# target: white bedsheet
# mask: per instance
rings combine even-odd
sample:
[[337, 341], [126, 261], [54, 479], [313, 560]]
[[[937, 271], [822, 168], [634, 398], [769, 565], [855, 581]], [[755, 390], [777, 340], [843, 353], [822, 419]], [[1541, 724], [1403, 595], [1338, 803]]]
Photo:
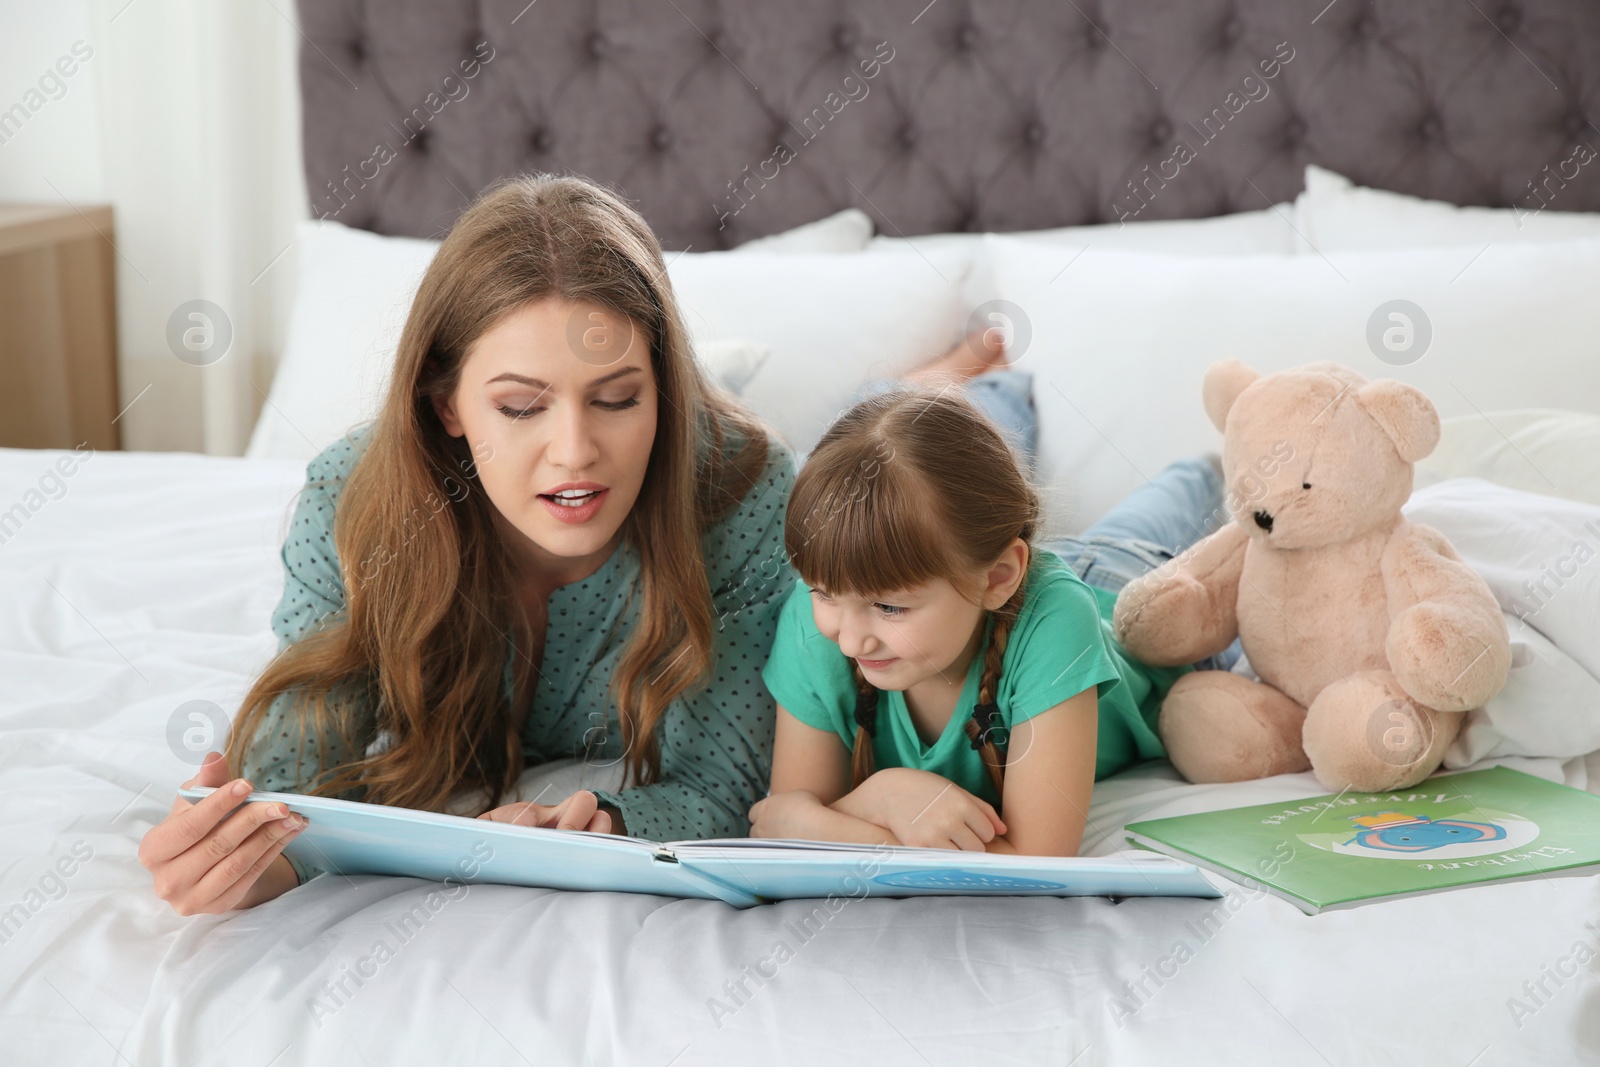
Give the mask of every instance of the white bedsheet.
[[[0, 449], [0, 513], [20, 502], [28, 513], [0, 544], [0, 1064], [566, 1064], [1024, 1064], [1508, 1064], [1600, 1062], [1600, 876], [1474, 888], [1307, 918], [1285, 902], [1234, 887], [1226, 900], [971, 898], [848, 901], [833, 915], [819, 902], [795, 901], [741, 912], [712, 902], [473, 885], [448, 900], [437, 885], [408, 879], [324, 876], [262, 907], [225, 916], [178, 917], [155, 894], [135, 850], [194, 768], [175, 757], [165, 737], [175, 708], [207, 699], [230, 711], [276, 647], [267, 622], [282, 587], [276, 552], [303, 469], [295, 462], [102, 452], [80, 468], [52, 500], [39, 481], [59, 453]], [[1119, 829], [1130, 820], [1321, 794], [1310, 774], [1225, 786], [1189, 786], [1156, 761], [1098, 785], [1085, 850], [1104, 855], [1123, 847]], [[1517, 768], [1600, 793], [1600, 753], [1578, 759], [1503, 759]], [[809, 938], [794, 924], [821, 906]], [[50, 873], [77, 850], [70, 878]], [[1537, 1004], [1523, 987], [1544, 980]], [[1514, 1018], [1512, 997], [1532, 1011]]]

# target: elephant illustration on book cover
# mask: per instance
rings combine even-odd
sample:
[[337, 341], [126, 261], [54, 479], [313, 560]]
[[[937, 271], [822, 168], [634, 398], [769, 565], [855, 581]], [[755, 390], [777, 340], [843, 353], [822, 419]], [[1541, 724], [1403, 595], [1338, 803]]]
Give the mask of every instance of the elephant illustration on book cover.
[[1457, 818], [1432, 819], [1428, 817], [1397, 812], [1384, 812], [1373, 815], [1351, 817], [1360, 829], [1353, 838], [1343, 844], [1357, 844], [1373, 850], [1413, 853], [1433, 850], [1448, 845], [1504, 840], [1507, 836], [1506, 827], [1491, 821], [1473, 821]]

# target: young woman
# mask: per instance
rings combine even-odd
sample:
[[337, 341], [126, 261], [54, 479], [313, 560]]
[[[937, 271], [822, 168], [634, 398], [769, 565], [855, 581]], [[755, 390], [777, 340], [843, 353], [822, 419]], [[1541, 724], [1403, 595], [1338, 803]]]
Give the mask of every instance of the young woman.
[[[959, 391], [896, 390], [862, 401], [834, 423], [807, 459], [790, 498], [785, 545], [801, 577], [783, 610], [764, 679], [779, 706], [771, 793], [751, 809], [752, 834], [1048, 855], [1078, 853], [1094, 782], [1138, 760], [1164, 755], [1156, 729], [1160, 701], [1184, 668], [1156, 669], [1133, 660], [1110, 636], [1115, 589], [1205, 535], [1205, 520], [1222, 505], [1221, 470], [1206, 458], [1174, 464], [1084, 536], [1035, 547], [1040, 505], [1000, 429]], [[1031, 415], [1012, 427], [1025, 450], [1032, 447]], [[991, 398], [983, 404], [993, 415], [1005, 410]], [[986, 383], [1004, 389], [1005, 370]], [[1227, 667], [1231, 656], [1199, 665]]]
[[[283, 551], [287, 586], [273, 621], [281, 651], [245, 696], [226, 749], [191, 781], [223, 788], [194, 805], [180, 798], [139, 849], [159, 894], [184, 915], [254, 906], [318, 872], [281, 854], [294, 830], [268, 805], [237, 806], [252, 787], [439, 810], [457, 793], [478, 794], [491, 819], [664, 839], [738, 836], [768, 782], [773, 710], [758, 676], [793, 577], [782, 552], [782, 519], [795, 468], [792, 453], [703, 376], [691, 353], [658, 243], [643, 220], [617, 196], [582, 179], [541, 176], [511, 179], [483, 195], [454, 225], [422, 281], [403, 332], [382, 413], [313, 460]], [[529, 762], [571, 757], [625, 765], [629, 788], [580, 790], [554, 804], [498, 805]]]

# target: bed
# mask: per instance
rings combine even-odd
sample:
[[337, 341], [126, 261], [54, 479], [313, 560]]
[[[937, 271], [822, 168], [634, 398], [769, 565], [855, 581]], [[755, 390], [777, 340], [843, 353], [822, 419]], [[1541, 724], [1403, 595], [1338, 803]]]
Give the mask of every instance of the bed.
[[[438, 236], [475, 190], [519, 169], [571, 170], [614, 183], [634, 199], [664, 241], [707, 367], [801, 445], [855, 382], [931, 354], [973, 322], [1002, 322], [1034, 374], [1052, 529], [1079, 529], [1161, 460], [1217, 444], [1200, 413], [1198, 377], [1211, 357], [1241, 352], [1264, 370], [1304, 362], [1314, 350], [1421, 384], [1446, 416], [1445, 439], [1410, 508], [1453, 538], [1513, 614], [1518, 588], [1584, 536], [1600, 547], [1600, 375], [1595, 375], [1600, 181], [1573, 146], [1593, 142], [1600, 13], [1585, 3], [1060, 3], [1048, 0], [764, 4], [398, 0], [301, 4], [301, 80], [310, 207], [290, 348], [246, 457], [0, 450], [0, 1034], [4, 1064], [703, 1063], [958, 1063], [1562, 1064], [1600, 1061], [1600, 876], [1478, 887], [1307, 917], [1285, 902], [1217, 878], [1224, 899], [913, 898], [852, 901], [832, 915], [800, 900], [740, 911], [713, 902], [477, 885], [451, 895], [416, 879], [326, 875], [251, 911], [182, 919], [156, 897], [135, 852], [276, 648], [268, 621], [283, 586], [278, 550], [309, 453], [371, 408], [396, 319]], [[1600, 563], [1592, 563], [1541, 606], [1508, 689], [1452, 750], [1448, 770], [1504, 765], [1600, 794]], [[1156, 760], [1097, 784], [1083, 852], [1114, 855], [1130, 821], [1322, 794], [1309, 773], [1227, 785], [1192, 785]], [[1433, 357], [1381, 366], [1360, 338], [1369, 312], [1402, 296], [1430, 311]], [[1174, 142], [1221, 106], [1230, 117], [1187, 163], [1171, 164]], [[530, 767], [522, 791], [595, 780], [593, 768]], [[366, 164], [420, 106], [427, 115], [390, 162]], [[765, 184], [746, 183], [787, 139], [793, 152]]]

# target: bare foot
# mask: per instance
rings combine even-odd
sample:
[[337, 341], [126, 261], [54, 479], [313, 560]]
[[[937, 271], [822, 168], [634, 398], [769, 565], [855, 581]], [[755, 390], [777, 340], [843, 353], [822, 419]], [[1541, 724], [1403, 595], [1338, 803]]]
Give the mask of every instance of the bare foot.
[[945, 354], [906, 373], [903, 378], [906, 382], [943, 384], [952, 380], [963, 381], [1006, 364], [1003, 341], [998, 331], [987, 328], [979, 328], [970, 333]]

